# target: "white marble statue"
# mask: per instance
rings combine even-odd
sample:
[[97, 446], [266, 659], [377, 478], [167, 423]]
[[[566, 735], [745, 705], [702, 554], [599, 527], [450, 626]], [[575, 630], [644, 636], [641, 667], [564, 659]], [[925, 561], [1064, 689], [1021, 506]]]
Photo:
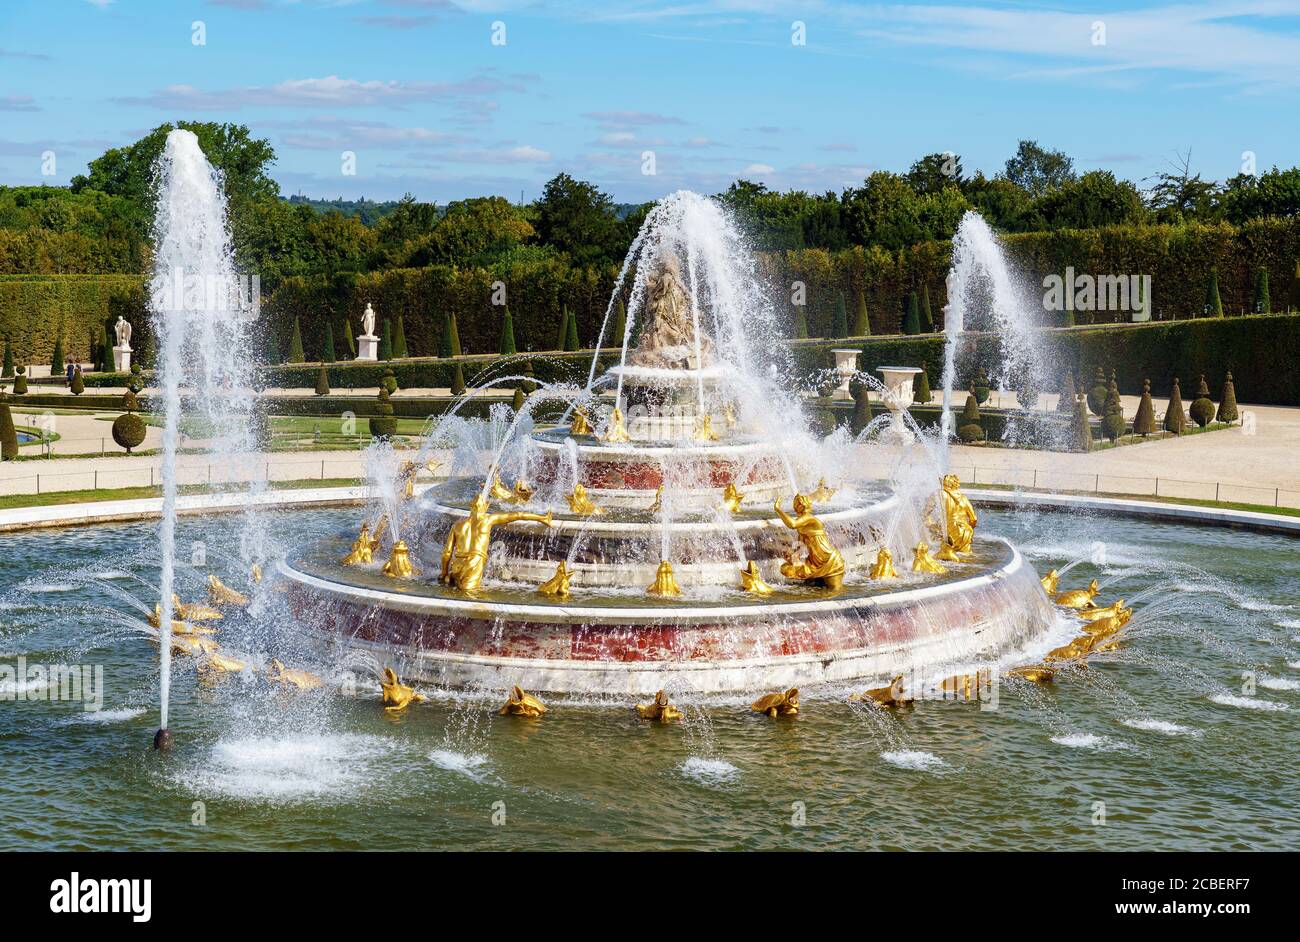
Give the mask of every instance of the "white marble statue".
[[374, 331], [375, 323], [375, 313], [371, 305], [368, 302], [362, 316], [363, 336], [369, 338], [375, 337]]
[[379, 338], [374, 334], [375, 320], [376, 315], [371, 305], [368, 302], [362, 316], [363, 333], [356, 338], [358, 353], [356, 359], [360, 361], [377, 361], [378, 346]]
[[117, 345], [119, 349], [130, 351], [131, 349], [130, 342], [133, 330], [131, 324], [123, 317], [120, 315], [114, 327]]

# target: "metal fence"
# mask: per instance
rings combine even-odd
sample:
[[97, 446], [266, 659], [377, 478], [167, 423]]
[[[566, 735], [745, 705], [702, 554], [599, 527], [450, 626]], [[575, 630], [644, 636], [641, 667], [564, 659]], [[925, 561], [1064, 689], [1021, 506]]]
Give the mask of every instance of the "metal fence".
[[1165, 477], [1144, 477], [1028, 469], [990, 469], [971, 466], [951, 468], [967, 484], [1015, 487], [1024, 490], [1070, 493], [1087, 493], [1214, 501], [1300, 509], [1300, 492], [1277, 487], [1247, 485], [1225, 482], [1198, 482]]

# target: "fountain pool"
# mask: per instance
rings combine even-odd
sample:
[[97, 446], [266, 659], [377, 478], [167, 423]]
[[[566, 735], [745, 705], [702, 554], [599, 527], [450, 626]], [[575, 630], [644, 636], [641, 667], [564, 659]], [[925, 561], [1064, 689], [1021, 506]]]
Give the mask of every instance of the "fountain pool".
[[[228, 619], [218, 634], [226, 648], [317, 670], [330, 682], [318, 691], [290, 692], [255, 674], [200, 676], [191, 657], [175, 659], [172, 698], [176, 745], [166, 758], [148, 749], [156, 700], [159, 654], [144, 630], [143, 614], [117, 590], [153, 605], [159, 573], [153, 526], [125, 524], [0, 535], [0, 662], [102, 664], [105, 684], [103, 710], [88, 714], [78, 704], [37, 700], [0, 703], [0, 849], [369, 848], [382, 833], [385, 848], [636, 849], [722, 848], [1095, 849], [1284, 849], [1300, 840], [1300, 798], [1288, 760], [1300, 729], [1300, 563], [1288, 538], [1224, 529], [980, 508], [982, 532], [1010, 540], [1040, 572], [1081, 560], [1062, 580], [1072, 586], [1099, 579], [1103, 601], [1145, 593], [1125, 644], [1044, 686], [1004, 681], [995, 711], [973, 703], [920, 700], [909, 710], [887, 712], [847, 701], [850, 682], [805, 688], [799, 717], [775, 722], [749, 711], [746, 695], [676, 698], [685, 718], [667, 726], [638, 719], [629, 700], [554, 696], [540, 722], [496, 715], [505, 691], [422, 688], [432, 700], [393, 717], [378, 703], [378, 663], [355, 652], [333, 658], [301, 643], [306, 628], [270, 574], [251, 614]], [[355, 520], [355, 508], [273, 513], [268, 526], [279, 551], [328, 536]], [[244, 522], [232, 516], [177, 521], [181, 545], [234, 546]], [[244, 587], [242, 563], [214, 550], [206, 568], [176, 567], [178, 591], [186, 601], [198, 595], [209, 572]], [[806, 804], [806, 825], [792, 826], [792, 802]], [[495, 802], [504, 802], [508, 826], [491, 825]], [[206, 826], [192, 824], [196, 800], [206, 807]], [[1107, 808], [1105, 826], [1092, 824], [1098, 800]], [[1242, 672], [1255, 673], [1255, 691], [1243, 693]]]

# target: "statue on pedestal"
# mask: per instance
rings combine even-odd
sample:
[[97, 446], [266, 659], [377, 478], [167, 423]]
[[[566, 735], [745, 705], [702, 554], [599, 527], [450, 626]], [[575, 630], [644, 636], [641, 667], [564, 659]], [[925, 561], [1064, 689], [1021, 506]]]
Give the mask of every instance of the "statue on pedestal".
[[115, 339], [116, 343], [112, 350], [115, 372], [128, 372], [131, 368], [131, 357], [132, 349], [130, 342], [133, 331], [131, 324], [120, 314], [114, 326]]
[[697, 335], [689, 297], [682, 279], [678, 259], [671, 251], [662, 251], [656, 259], [656, 269], [647, 280], [645, 305], [646, 321], [637, 348], [628, 355], [630, 365], [665, 369], [699, 369], [709, 365], [713, 357], [713, 341], [701, 332]]
[[368, 301], [361, 318], [362, 332], [357, 338], [357, 361], [378, 361], [378, 351], [379, 339], [374, 333], [376, 314]]
[[362, 322], [363, 332], [361, 336], [367, 338], [373, 338], [377, 336], [374, 333], [376, 315], [370, 303], [367, 303], [366, 307], [362, 315]]

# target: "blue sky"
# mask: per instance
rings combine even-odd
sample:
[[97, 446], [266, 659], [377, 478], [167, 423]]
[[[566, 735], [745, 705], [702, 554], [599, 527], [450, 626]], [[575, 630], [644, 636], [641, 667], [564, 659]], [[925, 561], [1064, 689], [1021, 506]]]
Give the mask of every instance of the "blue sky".
[[[529, 200], [560, 169], [593, 181], [621, 201], [651, 199], [681, 187], [716, 193], [738, 177], [818, 191], [856, 184], [873, 169], [904, 170], [921, 154], [952, 149], [968, 170], [998, 171], [1022, 136], [1068, 152], [1082, 169], [1103, 168], [1138, 182], [1190, 147], [1194, 169], [1215, 180], [1238, 173], [1247, 150], [1262, 168], [1300, 164], [1300, 0], [1171, 3], [1127, 0], [897, 4], [755, 0], [574, 3], [563, 0], [191, 0], [5, 0], [0, 7], [0, 183], [65, 183], [105, 148], [129, 142], [165, 120], [190, 119], [242, 122], [276, 146], [275, 175], [288, 195], [394, 198], [408, 192], [434, 202], [490, 193]], [[42, 152], [56, 153], [55, 174], [42, 176]], [[355, 175], [344, 173], [344, 151], [356, 154]], [[644, 152], [654, 152], [654, 175], [643, 173]], [[194, 21], [201, 21], [206, 44], [194, 44]], [[807, 43], [792, 43], [799, 21]]]

